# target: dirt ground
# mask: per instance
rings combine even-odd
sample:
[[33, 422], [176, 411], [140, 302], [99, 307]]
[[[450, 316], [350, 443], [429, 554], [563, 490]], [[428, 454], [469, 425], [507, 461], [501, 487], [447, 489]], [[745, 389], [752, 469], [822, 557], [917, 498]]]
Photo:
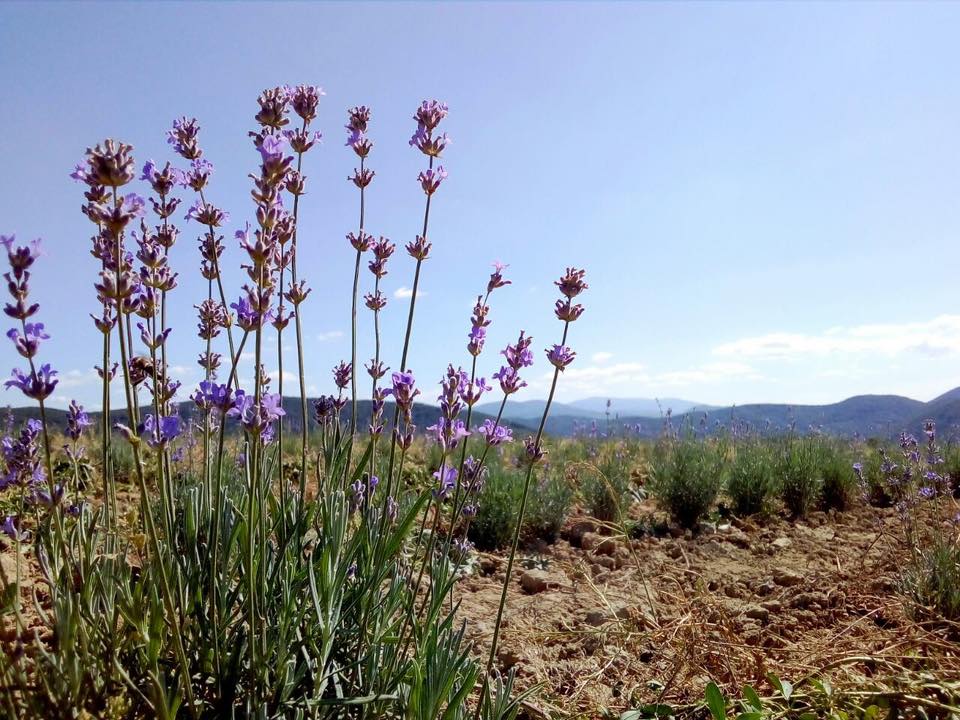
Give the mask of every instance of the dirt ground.
[[[762, 524], [735, 520], [706, 526], [697, 535], [675, 533], [629, 540], [589, 520], [572, 518], [559, 541], [520, 558], [509, 593], [498, 658], [503, 669], [515, 668], [520, 686], [541, 685], [540, 694], [527, 709], [528, 716], [603, 717], [654, 702], [682, 705], [702, 700], [705, 686], [711, 679], [735, 694], [746, 682], [768, 692], [767, 672], [795, 681], [812, 674], [828, 676], [835, 685], [868, 684], [873, 676], [924, 672], [936, 679], [960, 679], [960, 646], [955, 628], [908, 619], [896, 590], [896, 573], [904, 558], [894, 510], [867, 507], [845, 513], [815, 513], [803, 522], [774, 518]], [[479, 650], [488, 648], [506, 563], [501, 556], [482, 555], [479, 576], [465, 579], [456, 595], [470, 635]], [[647, 504], [639, 512], [654, 512]]]
[[[777, 517], [760, 522], [734, 520], [705, 526], [696, 534], [676, 532], [628, 539], [596, 522], [576, 515], [567, 522], [559, 541], [520, 553], [509, 592], [498, 657], [501, 669], [515, 669], [519, 687], [540, 686], [521, 718], [607, 718], [648, 703], [668, 703], [676, 707], [698, 702], [711, 678], [734, 695], [748, 682], [769, 695], [768, 671], [795, 683], [806, 676], [828, 677], [836, 687], [865, 687], [903, 675], [960, 683], [960, 627], [909, 618], [897, 589], [897, 576], [904, 559], [895, 510], [866, 507], [844, 513], [814, 513], [803, 522]], [[454, 595], [479, 658], [488, 651], [506, 565], [504, 554], [480, 554], [476, 571], [458, 584]], [[31, 553], [23, 590], [45, 600]], [[12, 543], [3, 542], [0, 562], [11, 580], [15, 567]], [[635, 516], [654, 515], [652, 503], [638, 505]], [[26, 619], [31, 626], [41, 625], [33, 610]], [[9, 640], [14, 627], [9, 622], [3, 633]]]

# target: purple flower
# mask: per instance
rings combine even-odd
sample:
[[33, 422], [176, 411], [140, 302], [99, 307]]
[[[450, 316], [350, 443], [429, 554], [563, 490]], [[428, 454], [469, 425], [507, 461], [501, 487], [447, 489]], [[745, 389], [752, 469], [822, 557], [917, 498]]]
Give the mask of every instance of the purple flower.
[[15, 246], [16, 239], [15, 235], [6, 236], [0, 235], [0, 244], [5, 248], [8, 257], [8, 261], [15, 278], [20, 279], [23, 275], [24, 271], [28, 270], [41, 254], [41, 242], [39, 238], [31, 241], [29, 245]]
[[366, 489], [364, 483], [359, 480], [351, 484], [350, 487], [351, 492], [349, 497], [350, 513], [355, 512], [360, 508], [363, 503]]
[[487, 287], [487, 292], [490, 293], [494, 290], [503, 287], [512, 283], [512, 281], [504, 279], [501, 272], [509, 266], [498, 261], [493, 264], [494, 270], [489, 279]]
[[388, 496], [386, 502], [386, 515], [388, 520], [392, 525], [396, 522], [399, 506], [392, 496]]
[[318, 424], [324, 425], [333, 419], [336, 411], [336, 399], [331, 396], [321, 396], [314, 401], [314, 418]]
[[137, 326], [140, 331], [140, 338], [144, 345], [149, 349], [154, 350], [162, 346], [171, 332], [172, 328], [166, 328], [160, 334], [153, 335], [148, 331], [144, 324], [138, 322]]
[[174, 121], [172, 130], [168, 131], [168, 143], [174, 146], [174, 151], [186, 159], [191, 160], [199, 158], [202, 154], [197, 141], [200, 127], [196, 119], [189, 119], [182, 117]]
[[392, 388], [391, 392], [398, 406], [403, 410], [409, 410], [416, 396], [421, 392], [415, 388], [415, 379], [412, 372], [408, 371], [406, 372], [396, 372], [392, 373]]
[[526, 460], [533, 465], [543, 459], [545, 452], [540, 444], [532, 437], [527, 437], [524, 442]]
[[501, 353], [506, 359], [509, 366], [515, 370], [519, 370], [525, 367], [529, 367], [534, 363], [533, 354], [530, 349], [533, 339], [532, 337], [525, 337], [525, 333], [522, 330], [515, 345], [508, 345]]
[[42, 485], [35, 487], [32, 494], [31, 500], [33, 504], [48, 507], [52, 507], [60, 503], [64, 494], [64, 488], [59, 484], [55, 484], [53, 491], [53, 495]]
[[517, 370], [508, 366], [502, 366], [498, 372], [493, 374], [493, 377], [499, 381], [502, 392], [507, 395], [515, 393], [527, 385], [527, 383], [521, 379]]
[[440, 135], [434, 136], [420, 124], [409, 142], [410, 145], [416, 147], [427, 156], [434, 157], [439, 157], [444, 150], [452, 141], [446, 133]]
[[554, 283], [560, 289], [561, 293], [569, 299], [573, 298], [589, 287], [583, 280], [585, 274], [585, 270], [578, 270], [574, 268], [567, 268], [565, 275], [559, 280]]
[[67, 423], [67, 434], [75, 441], [79, 440], [84, 429], [92, 424], [92, 422], [82, 406], [78, 404], [75, 400], [71, 400], [68, 408]]
[[19, 524], [19, 519], [13, 516], [8, 515], [0, 527], [0, 531], [15, 541], [22, 542], [30, 538], [29, 532], [20, 529]]
[[199, 389], [190, 397], [200, 409], [207, 411], [216, 409], [222, 414], [231, 409], [233, 405], [233, 395], [230, 385], [226, 384], [217, 384], [211, 381], [206, 380], [199, 382]]
[[345, 128], [352, 132], [366, 132], [368, 123], [371, 116], [371, 111], [369, 107], [365, 106], [356, 106], [348, 110], [349, 121]]
[[12, 369], [12, 378], [4, 382], [5, 388], [16, 387], [20, 389], [25, 396], [39, 401], [47, 398], [53, 391], [59, 381], [56, 377], [57, 371], [51, 369], [51, 364], [43, 364], [36, 373], [32, 369], [28, 375], [16, 368]]
[[21, 336], [19, 330], [15, 328], [11, 328], [7, 333], [8, 338], [10, 338], [20, 355], [28, 359], [35, 356], [39, 348], [40, 342], [51, 337], [44, 332], [44, 323], [26, 323], [24, 335]]
[[181, 434], [182, 430], [180, 417], [176, 415], [162, 416], [158, 420], [151, 413], [144, 417], [143, 432], [149, 445], [154, 448], [163, 449]]
[[421, 262], [427, 258], [432, 247], [432, 244], [428, 242], [425, 237], [418, 235], [415, 241], [411, 241], [404, 246], [409, 255], [419, 262]]
[[578, 304], [574, 304], [568, 299], [566, 300], [556, 300], [555, 313], [558, 319], [565, 322], [572, 322], [577, 320], [583, 313], [583, 306]]
[[486, 336], [486, 329], [479, 325], [473, 325], [469, 334], [468, 337], [469, 338], [467, 347], [468, 351], [472, 356], [477, 357], [482, 351]]
[[448, 176], [447, 171], [440, 165], [435, 168], [430, 168], [420, 172], [417, 178], [425, 194], [430, 195], [434, 194], [441, 184]]
[[219, 227], [224, 223], [229, 222], [229, 213], [221, 210], [209, 203], [197, 198], [186, 214], [185, 218], [187, 221], [194, 220], [204, 225], [211, 227]]
[[25, 486], [42, 482], [46, 476], [41, 466], [41, 460], [37, 441], [42, 429], [42, 424], [38, 420], [30, 418], [21, 431], [18, 437], [4, 437], [0, 443], [0, 448], [7, 471], [0, 477], [0, 490], [11, 485]]
[[290, 94], [290, 103], [295, 113], [308, 123], [315, 119], [320, 97], [324, 96], [325, 92], [319, 86], [307, 85], [302, 84], [295, 87]]
[[342, 390], [349, 386], [352, 376], [352, 364], [342, 361], [337, 365], [333, 369], [335, 384]]
[[452, 419], [441, 416], [435, 424], [427, 427], [427, 431], [431, 434], [434, 440], [442, 447], [449, 450], [456, 447], [461, 439], [468, 437], [471, 433], [467, 430], [463, 420], [456, 419]]
[[548, 359], [558, 370], [563, 371], [566, 367], [572, 363], [576, 356], [576, 353], [572, 351], [569, 347], [561, 345], [553, 345], [553, 347], [545, 351]]
[[289, 145], [288, 139], [283, 134], [271, 135], [269, 134], [264, 136], [257, 148], [264, 162], [276, 161], [282, 159], [284, 153]]
[[425, 131], [429, 132], [436, 128], [443, 119], [448, 115], [449, 109], [446, 103], [441, 102], [437, 100], [424, 100], [417, 109], [413, 118]]
[[447, 498], [451, 490], [456, 486], [457, 472], [456, 468], [449, 466], [440, 466], [442, 467], [431, 475], [438, 480], [438, 487], [433, 491], [438, 500], [443, 501]]
[[346, 235], [347, 240], [350, 242], [351, 246], [359, 252], [365, 252], [369, 250], [374, 240], [373, 236], [362, 231], [357, 235], [351, 232]]
[[243, 425], [248, 431], [264, 436], [272, 423], [286, 414], [281, 405], [281, 399], [279, 394], [266, 394], [262, 395], [258, 406], [253, 395], [248, 394], [242, 390], [237, 390], [233, 405], [226, 415], [238, 417]]
[[475, 405], [481, 398], [484, 393], [492, 389], [485, 378], [481, 377], [471, 382], [465, 383], [460, 389], [460, 396], [464, 403], [469, 406]]
[[488, 417], [483, 423], [479, 429], [480, 434], [484, 436], [485, 440], [488, 445], [495, 446], [505, 443], [513, 442], [512, 429], [499, 424]]
[[199, 158], [192, 161], [188, 170], [184, 172], [179, 172], [181, 185], [188, 187], [198, 192], [204, 189], [208, 183], [210, 177], [214, 171], [214, 165], [204, 158]]
[[366, 137], [365, 132], [358, 130], [350, 130], [345, 144], [353, 149], [356, 155], [361, 158], [366, 158], [372, 149], [373, 143]]

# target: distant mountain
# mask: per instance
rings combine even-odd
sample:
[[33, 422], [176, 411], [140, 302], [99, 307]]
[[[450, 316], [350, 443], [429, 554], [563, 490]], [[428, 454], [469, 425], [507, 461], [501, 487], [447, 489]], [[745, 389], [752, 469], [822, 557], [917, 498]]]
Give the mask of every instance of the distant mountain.
[[[527, 400], [525, 401], [509, 401], [505, 407], [503, 415], [505, 419], [522, 422], [539, 422], [546, 404], [545, 400]], [[585, 410], [572, 403], [568, 404], [553, 402], [549, 411], [551, 417], [600, 418], [604, 417], [604, 413]], [[495, 417], [500, 407], [500, 401], [477, 404], [475, 410]]]
[[[676, 414], [684, 413], [695, 409], [708, 410], [712, 407], [702, 403], [676, 398], [610, 398], [598, 396], [570, 402], [570, 406], [604, 417], [609, 409], [611, 416], [618, 415], [624, 417], [633, 416], [659, 418], [669, 410]], [[607, 407], [608, 400], [611, 405]]]
[[[737, 424], [761, 433], [780, 433], [792, 428], [801, 433], [819, 431], [835, 435], [891, 438], [905, 430], [915, 434], [920, 433], [924, 420], [931, 419], [935, 421], [941, 436], [960, 434], [960, 386], [926, 403], [897, 395], [869, 395], [855, 396], [837, 403], [821, 405], [756, 404], [709, 408], [701, 407], [678, 412], [674, 406], [671, 421], [674, 427], [688, 425], [697, 428], [702, 426], [711, 432]], [[546, 426], [546, 432], [556, 435], [570, 435], [576, 432], [608, 432], [619, 434], [628, 428], [630, 433], [652, 438], [663, 431], [664, 418], [620, 413], [618, 417], [612, 417], [608, 426], [606, 417], [598, 419], [595, 414], [577, 417], [568, 414], [555, 416], [551, 414]]]
[[[299, 432], [301, 425], [301, 406], [299, 398], [284, 396], [282, 405], [286, 413], [284, 420], [284, 428]], [[439, 415], [439, 407], [420, 403], [415, 403], [413, 409], [413, 422], [420, 431], [435, 423]], [[48, 422], [51, 428], [61, 431], [65, 431], [67, 424], [67, 414], [66, 410], [47, 408], [46, 412]], [[10, 408], [15, 424], [23, 423], [29, 418], [39, 418], [37, 406]], [[369, 426], [371, 414], [371, 402], [367, 400], [358, 400], [357, 407], [358, 427], [364, 429]], [[184, 419], [202, 418], [194, 402], [186, 401], [179, 404], [177, 411]], [[394, 411], [394, 403], [387, 402], [384, 407], [383, 416], [387, 432], [391, 428]], [[127, 413], [125, 409], [110, 411], [111, 423], [127, 423]], [[472, 424], [477, 425], [492, 416], [482, 412], [474, 411]], [[308, 423], [313, 427], [313, 398], [307, 400]], [[344, 422], [349, 422], [351, 415], [351, 407], [349, 402], [340, 415]], [[89, 412], [94, 428], [99, 427], [101, 412]], [[148, 406], [141, 406], [141, 418], [153, 410]], [[504, 425], [525, 428], [506, 418]], [[236, 420], [228, 420], [227, 429], [235, 428]], [[0, 410], [0, 422], [5, 413]]]
[[[942, 438], [960, 433], [960, 386], [926, 403], [897, 395], [863, 395], [826, 405], [755, 404], [714, 408], [676, 399], [661, 400], [662, 407], [673, 409], [670, 420], [675, 428], [687, 424], [712, 430], [737, 424], [761, 433], [775, 434], [792, 428], [801, 433], [820, 431], [836, 435], [892, 438], [904, 430], [918, 435], [925, 420], [933, 419]], [[571, 403], [553, 403], [545, 429], [548, 434], [568, 436], [578, 432], [622, 433], [626, 427], [634, 436], [655, 437], [662, 431], [665, 420], [658, 413], [654, 416], [617, 410], [617, 403], [627, 404], [633, 402], [649, 414], [649, 400], [613, 400], [609, 420], [605, 412], [606, 400], [598, 397]], [[543, 411], [544, 401], [507, 402], [503, 421], [521, 434], [536, 429]], [[436, 406], [417, 403], [414, 407], [414, 422], [421, 431], [436, 422], [439, 411]], [[298, 432], [300, 425], [300, 404], [297, 398], [285, 397], [282, 404], [287, 412], [284, 426]], [[474, 427], [497, 414], [499, 403], [484, 403], [476, 407], [473, 416]], [[372, 404], [368, 400], [358, 401], [358, 427], [367, 428]], [[48, 420], [53, 427], [62, 430], [66, 427], [66, 411], [47, 409]], [[16, 408], [11, 411], [17, 423], [39, 415], [35, 406]], [[197, 410], [191, 402], [180, 403], [179, 412], [186, 417], [196, 416]], [[126, 422], [126, 410], [111, 412], [111, 422]], [[389, 422], [393, 415], [393, 404], [385, 405], [384, 418]], [[308, 414], [312, 418], [313, 402], [308, 400]], [[349, 420], [349, 404], [344, 410], [343, 419]], [[96, 424], [100, 413], [90, 413]]]

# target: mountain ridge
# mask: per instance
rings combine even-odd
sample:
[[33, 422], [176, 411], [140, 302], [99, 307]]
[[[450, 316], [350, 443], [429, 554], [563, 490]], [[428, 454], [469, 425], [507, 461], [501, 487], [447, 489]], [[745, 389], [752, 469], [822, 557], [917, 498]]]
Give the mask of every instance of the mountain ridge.
[[[941, 436], [960, 429], [960, 386], [946, 392], [927, 402], [890, 394], [869, 394], [853, 396], [835, 403], [808, 405], [777, 403], [757, 403], [719, 407], [689, 403], [687, 411], [670, 413], [669, 418], [674, 427], [704, 427], [709, 431], [735, 424], [762, 433], [784, 432], [790, 429], [803, 433], [818, 431], [836, 435], [891, 438], [903, 431], [919, 434], [925, 420], [931, 419], [937, 423]], [[574, 403], [554, 403], [544, 429], [549, 435], [569, 436], [578, 432], [621, 433], [627, 428], [632, 435], [654, 437], [662, 431], [669, 406], [664, 404], [664, 416], [620, 414], [612, 402], [610, 414], [580, 409]], [[535, 431], [539, 424], [545, 400], [507, 402], [502, 423], [512, 427], [519, 434]], [[437, 421], [439, 407], [415, 402], [413, 419], [420, 432]], [[300, 400], [294, 397], [284, 397], [283, 406], [287, 413], [284, 424], [289, 430], [300, 431]], [[475, 406], [472, 423], [475, 428], [486, 419], [495, 417], [500, 403], [483, 403]], [[51, 426], [61, 431], [66, 427], [66, 410], [47, 408], [47, 416]], [[365, 428], [369, 424], [371, 405], [370, 400], [358, 400], [358, 428]], [[11, 408], [16, 424], [38, 415], [36, 406]], [[178, 404], [178, 411], [185, 417], [196, 417], [198, 413], [193, 403], [186, 401]], [[393, 413], [393, 405], [387, 402], [383, 415], [388, 432]], [[126, 410], [113, 410], [110, 423], [126, 421]], [[349, 403], [341, 414], [344, 421], [349, 420], [350, 408]], [[100, 412], [89, 412], [96, 427]], [[312, 417], [312, 397], [308, 402], [308, 414]]]

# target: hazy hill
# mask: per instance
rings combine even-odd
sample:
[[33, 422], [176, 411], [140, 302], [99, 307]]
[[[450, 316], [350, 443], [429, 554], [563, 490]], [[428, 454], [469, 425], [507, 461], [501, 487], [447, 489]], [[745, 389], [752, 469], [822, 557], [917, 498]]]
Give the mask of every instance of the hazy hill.
[[[942, 437], [960, 431], [960, 386], [926, 403], [897, 395], [863, 395], [824, 405], [753, 404], [700, 410], [694, 403], [688, 403], [688, 411], [676, 411], [684, 401], [661, 400], [664, 409], [673, 408], [672, 422], [676, 426], [688, 423], [698, 427], [704, 424], [713, 431], [719, 424], [727, 428], [736, 422], [762, 433], [783, 432], [792, 426], [800, 433], [816, 430], [844, 436], [893, 437], [905, 430], [918, 435], [925, 419], [934, 419]], [[594, 398], [576, 403], [554, 404], [546, 426], [546, 433], [557, 435], [571, 435], [578, 430], [589, 430], [595, 422], [598, 432], [608, 432], [608, 419], [604, 411], [591, 410], [601, 399]], [[655, 416], [617, 412], [615, 404], [611, 406], [609, 430], [619, 435], [626, 426], [646, 437], [658, 436], [664, 425], [658, 412]], [[536, 429], [543, 411], [543, 400], [507, 403], [503, 424], [512, 425], [519, 435]], [[437, 421], [438, 407], [424, 404], [414, 404], [414, 422], [421, 431]], [[287, 412], [285, 427], [298, 432], [300, 425], [300, 403], [296, 398], [286, 397], [283, 404]], [[474, 426], [495, 415], [500, 405], [492, 403], [477, 405], [474, 415]], [[365, 429], [369, 422], [371, 403], [367, 400], [358, 401], [358, 426]], [[64, 429], [66, 421], [66, 411], [48, 409], [48, 419], [53, 428]], [[22, 407], [12, 410], [17, 423], [38, 415], [36, 407]], [[191, 402], [180, 404], [180, 413], [187, 418], [196, 414], [196, 410]], [[126, 422], [126, 410], [112, 412], [112, 422]], [[393, 404], [387, 403], [383, 417], [389, 422], [393, 414]], [[644, 399], [637, 399], [634, 407], [649, 408]], [[345, 420], [349, 420], [349, 404], [342, 413]], [[312, 399], [308, 404], [308, 413], [312, 418]], [[614, 403], [628, 404], [629, 400], [615, 400]], [[100, 413], [91, 413], [96, 423]]]

